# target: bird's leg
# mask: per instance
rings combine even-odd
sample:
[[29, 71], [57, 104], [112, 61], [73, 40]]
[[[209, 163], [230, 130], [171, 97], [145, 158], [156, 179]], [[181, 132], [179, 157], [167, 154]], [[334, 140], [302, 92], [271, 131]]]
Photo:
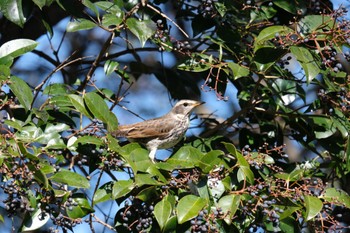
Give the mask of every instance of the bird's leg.
[[150, 154], [149, 152], [149, 156], [152, 162], [155, 163], [155, 156], [157, 149], [158, 148], [149, 148]]

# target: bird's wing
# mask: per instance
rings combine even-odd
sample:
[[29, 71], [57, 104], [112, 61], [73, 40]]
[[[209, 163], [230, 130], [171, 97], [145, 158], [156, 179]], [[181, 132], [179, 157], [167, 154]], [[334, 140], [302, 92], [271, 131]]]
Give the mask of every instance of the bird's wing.
[[158, 119], [154, 119], [129, 125], [118, 126], [120, 127], [118, 129], [115, 133], [116, 136], [120, 136], [132, 139], [155, 138], [162, 138], [166, 137], [171, 130], [175, 127], [176, 127], [176, 121], [169, 121], [169, 119], [168, 119], [156, 118]]

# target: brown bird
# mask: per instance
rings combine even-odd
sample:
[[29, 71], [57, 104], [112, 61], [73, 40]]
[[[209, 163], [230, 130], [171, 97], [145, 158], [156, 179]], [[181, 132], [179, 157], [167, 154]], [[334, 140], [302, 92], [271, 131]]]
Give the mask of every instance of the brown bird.
[[177, 102], [170, 112], [165, 115], [161, 117], [152, 119], [137, 123], [126, 125], [119, 126], [117, 130], [111, 133], [114, 137], [125, 137], [131, 141], [135, 141], [144, 144], [150, 152], [149, 156], [154, 163], [155, 156], [157, 149], [165, 149], [170, 148], [174, 146], [182, 139], [186, 132], [189, 126], [190, 119], [190, 115], [195, 107], [205, 103], [201, 102], [192, 100], [181, 100]]

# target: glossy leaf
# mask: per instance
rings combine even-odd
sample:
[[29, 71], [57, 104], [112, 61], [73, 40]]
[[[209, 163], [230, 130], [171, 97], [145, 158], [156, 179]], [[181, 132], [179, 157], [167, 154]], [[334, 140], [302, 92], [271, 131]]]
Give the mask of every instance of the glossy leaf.
[[229, 226], [232, 222], [233, 216], [234, 216], [236, 212], [239, 207], [241, 199], [241, 196], [239, 195], [232, 194], [230, 195], [223, 196], [222, 199], [221, 197], [218, 203], [218, 207], [220, 207], [224, 213], [225, 218], [224, 219], [224, 220]]
[[135, 184], [139, 187], [143, 186], [144, 185], [164, 185], [164, 183], [160, 182], [155, 179], [153, 175], [149, 174], [144, 174], [140, 173], [135, 176]]
[[55, 1], [53, 0], [33, 0], [34, 3], [41, 9], [45, 6], [49, 6]]
[[55, 181], [53, 182], [63, 183], [73, 187], [82, 188], [90, 188], [90, 184], [88, 180], [83, 176], [77, 173], [63, 169], [60, 171], [59, 171], [52, 176], [51, 175], [50, 180]]
[[22, 226], [21, 227], [20, 232], [31, 232], [36, 230], [40, 228], [46, 224], [50, 219], [50, 217], [47, 213], [43, 218], [39, 217], [42, 216], [42, 210], [39, 208], [37, 208], [35, 212], [31, 215], [26, 215]]
[[113, 186], [112, 193], [112, 197], [113, 199], [117, 199], [124, 196], [130, 192], [132, 191], [135, 186], [132, 180], [122, 180], [115, 182]]
[[298, 46], [291, 46], [290, 50], [291, 52], [296, 58], [303, 68], [307, 79], [308, 84], [309, 83], [320, 73], [320, 69], [316, 62], [314, 57], [308, 49], [303, 47]]
[[225, 187], [222, 181], [217, 178], [213, 177], [214, 178], [210, 177], [209, 176], [207, 185], [212, 197], [216, 201], [220, 199], [222, 195], [225, 191]]
[[9, 85], [11, 89], [18, 99], [21, 104], [25, 109], [25, 110], [29, 110], [33, 101], [33, 96], [31, 88], [28, 85], [28, 84], [21, 79], [15, 76], [12, 76], [11, 79], [11, 84]]
[[154, 206], [154, 215], [161, 229], [163, 229], [165, 226], [170, 217], [172, 212], [172, 208], [170, 202], [165, 198], [164, 198]]
[[96, 25], [95, 23], [91, 21], [86, 19], [80, 18], [81, 19], [77, 19], [68, 23], [67, 28], [67, 32], [74, 32], [82, 30], [88, 30], [93, 28], [97, 26]]
[[95, 117], [103, 121], [103, 122], [107, 124], [109, 132], [114, 130], [117, 129], [118, 123], [118, 121], [116, 117], [109, 109], [106, 103], [98, 94], [91, 92], [89, 93], [88, 93], [84, 96], [84, 100], [89, 109]]
[[333, 202], [338, 203], [347, 207], [348, 208], [350, 208], [350, 196], [344, 191], [339, 189], [333, 188], [327, 188], [323, 194], [322, 194], [321, 198], [330, 202]]
[[107, 76], [111, 75], [114, 71], [118, 69], [119, 63], [111, 60], [110, 60], [106, 61], [106, 62], [104, 66], [104, 71]]
[[323, 32], [331, 30], [336, 24], [336, 22], [330, 17], [326, 15], [307, 15], [299, 21], [297, 25], [297, 29], [299, 33], [303, 36], [306, 36], [313, 33], [320, 32], [322, 33], [318, 34], [316, 34], [318, 39], [325, 38], [327, 34], [323, 34]]
[[73, 205], [72, 208], [66, 207], [67, 214], [70, 218], [75, 219], [77, 219], [82, 218], [89, 214], [94, 212], [94, 210], [91, 206], [88, 200], [83, 195], [79, 195], [76, 197], [73, 196], [73, 202], [77, 203], [77, 205]]
[[198, 165], [203, 171], [204, 172], [208, 172], [212, 169], [219, 164], [220, 159], [219, 156], [222, 156], [224, 153], [222, 151], [218, 150], [212, 150], [203, 156], [199, 161]]
[[202, 154], [198, 149], [188, 146], [183, 146], [171, 157], [167, 160], [167, 163], [177, 165], [178, 168], [189, 168], [194, 167], [194, 163], [195, 165], [201, 156], [202, 158]]
[[71, 103], [76, 109], [79, 112], [88, 117], [92, 118], [92, 117], [89, 111], [87, 110], [82, 97], [78, 95], [72, 94], [68, 96], [71, 102]]
[[99, 146], [104, 144], [103, 140], [100, 138], [99, 138], [92, 136], [84, 136], [77, 138], [77, 139], [74, 143], [75, 146], [78, 146], [78, 144], [88, 144], [99, 145]]
[[69, 86], [65, 84], [59, 83], [54, 83], [45, 87], [44, 91], [43, 89], [43, 94], [52, 96], [57, 95], [66, 95], [73, 91], [71, 91]]
[[[26, 19], [23, 13], [22, 2], [22, 0], [2, 0], [1, 4], [0, 5], [0, 9], [1, 11], [7, 19], [20, 27], [23, 27], [25, 22], [26, 22]], [[1, 58], [1, 54], [0, 56]]]
[[[20, 56], [35, 49], [38, 44], [37, 42], [29, 39], [16, 39], [7, 42], [0, 46], [0, 60], [7, 57], [15, 58]], [[12, 1], [10, 2], [14, 2], [16, 1]]]
[[268, 42], [276, 37], [276, 35], [281, 36], [285, 36], [289, 34], [294, 32], [292, 29], [286, 26], [281, 26], [277, 25], [275, 26], [271, 26], [263, 29], [259, 34], [255, 40], [254, 45], [254, 49], [255, 53], [258, 49], [268, 46], [266, 47], [275, 47], [271, 44], [266, 43]]
[[236, 63], [231, 62], [227, 62], [228, 66], [232, 71], [234, 75], [234, 80], [235, 80], [242, 77], [248, 76], [250, 72], [249, 69]]
[[192, 195], [187, 195], [180, 199], [178, 204], [176, 208], [177, 217], [178, 219], [178, 223], [181, 224], [193, 218], [198, 215], [199, 211], [203, 209], [207, 203], [205, 199]]
[[312, 219], [318, 215], [322, 209], [323, 205], [322, 201], [318, 198], [313, 196], [307, 195], [304, 196], [306, 211], [305, 216], [305, 220], [308, 221]]
[[93, 197], [93, 203], [95, 204], [106, 201], [111, 200], [112, 200], [112, 190], [114, 182], [111, 181], [104, 184], [96, 190], [96, 191]]
[[130, 31], [138, 38], [140, 42], [142, 47], [144, 47], [145, 44], [148, 39], [154, 34], [156, 27], [155, 23], [153, 21], [149, 20], [138, 20], [134, 18], [129, 18], [126, 20], [126, 24]]

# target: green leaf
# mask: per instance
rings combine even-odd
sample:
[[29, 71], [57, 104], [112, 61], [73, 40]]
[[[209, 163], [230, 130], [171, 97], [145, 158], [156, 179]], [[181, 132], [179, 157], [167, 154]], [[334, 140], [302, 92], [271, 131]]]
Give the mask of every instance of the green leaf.
[[88, 117], [92, 118], [92, 117], [89, 111], [87, 110], [82, 97], [78, 95], [72, 94], [68, 95], [68, 96], [72, 104], [78, 112], [79, 112]]
[[323, 205], [322, 201], [318, 198], [313, 196], [307, 195], [305, 195], [304, 198], [305, 202], [304, 204], [306, 208], [305, 216], [304, 217], [306, 221], [308, 221], [312, 219], [317, 215], [319, 214], [322, 209]]
[[167, 160], [167, 163], [175, 165], [177, 165], [178, 168], [190, 168], [194, 167], [194, 165], [198, 163], [199, 157], [200, 159], [203, 155], [199, 150], [190, 146], [183, 146], [171, 157]]
[[166, 223], [166, 225], [164, 227], [163, 232], [176, 232], [177, 223], [178, 221], [177, 222], [177, 217], [176, 215], [171, 217], [170, 217]]
[[[347, 137], [346, 150], [346, 159], [345, 157], [346, 161], [346, 164], [349, 169], [350, 165], [350, 136]], [[349, 206], [348, 208], [350, 208]]]
[[132, 191], [135, 186], [132, 180], [131, 179], [129, 180], [121, 180], [114, 183], [112, 193], [112, 197], [113, 199], [117, 199], [126, 195], [130, 192]]
[[309, 123], [313, 126], [313, 130], [317, 139], [322, 139], [327, 138], [331, 136], [337, 132], [336, 126], [331, 118], [329, 118], [325, 116], [314, 116], [316, 117], [311, 117]]
[[178, 223], [181, 224], [197, 216], [199, 212], [199, 211], [203, 209], [207, 203], [208, 202], [204, 199], [200, 197], [192, 195], [187, 195], [180, 199], [176, 209], [178, 219]]
[[285, 198], [284, 200], [281, 200], [281, 204], [280, 205], [276, 204], [274, 206], [279, 208], [284, 211], [280, 214], [280, 219], [282, 220], [287, 218], [291, 216], [297, 211], [303, 208], [302, 206], [295, 203], [289, 199]]
[[208, 173], [211, 170], [216, 166], [218, 165], [220, 161], [221, 161], [220, 156], [224, 155], [224, 152], [220, 150], [212, 150], [206, 154], [199, 160], [198, 165], [202, 170], [204, 173]]
[[152, 164], [151, 160], [149, 158], [149, 153], [146, 149], [142, 148], [138, 145], [138, 147], [132, 147], [128, 149], [132, 149], [134, 150], [126, 151], [120, 151], [121, 154], [126, 161], [131, 167], [136, 174], [138, 172], [136, 171], [141, 171], [146, 172], [147, 170]]
[[74, 143], [73, 145], [76, 146], [78, 146], [78, 144], [90, 144], [97, 145], [99, 146], [104, 144], [103, 140], [100, 138], [94, 136], [90, 136], [86, 135], [86, 136], [79, 137]]
[[161, 229], [163, 229], [165, 226], [171, 215], [172, 211], [172, 207], [170, 202], [165, 198], [162, 199], [162, 200], [155, 205], [153, 213]]
[[294, 181], [298, 180], [302, 178], [305, 171], [303, 169], [297, 168], [292, 171], [293, 172], [287, 173], [281, 173], [275, 174], [275, 177], [281, 179], [282, 179], [288, 182], [293, 181]]
[[91, 93], [87, 93], [84, 97], [84, 100], [89, 109], [95, 117], [107, 124], [107, 127], [108, 131], [112, 131], [118, 128], [118, 121], [116, 117], [109, 109], [105, 101], [97, 94], [93, 92], [89, 92]]
[[148, 39], [155, 33], [156, 27], [155, 23], [151, 20], [143, 20], [141, 21], [134, 18], [129, 18], [126, 20], [126, 24], [130, 31], [138, 38], [140, 42], [142, 47], [144, 47], [145, 44]]
[[71, 93], [72, 91], [68, 85], [60, 83], [54, 83], [45, 87], [44, 91], [43, 89], [43, 94], [52, 96], [57, 95], [65, 95]]
[[270, 43], [266, 43], [268, 42], [276, 37], [276, 35], [283, 36], [285, 36], [291, 33], [294, 33], [294, 30], [290, 28], [285, 26], [281, 26], [277, 25], [278, 26], [272, 26], [265, 28], [262, 30], [261, 30], [259, 34], [255, 40], [254, 45], [254, 52], [264, 47], [276, 47], [272, 44]]
[[81, 18], [79, 19], [75, 19], [75, 20], [68, 23], [67, 28], [67, 32], [74, 32], [82, 30], [89, 30], [95, 27], [96, 27], [96, 25], [95, 23], [91, 21], [86, 19]]
[[336, 22], [330, 16], [326, 15], [306, 15], [306, 16], [299, 21], [298, 20], [297, 27], [297, 31], [303, 36], [308, 36], [309, 34], [313, 34], [318, 39], [323, 39], [327, 37], [327, 33], [323, 33], [326, 31], [329, 31], [336, 27]]
[[93, 11], [98, 19], [99, 17], [99, 11], [94, 3], [93, 3], [89, 0], [82, 0], [82, 4], [92, 11], [92, 13]]
[[233, 62], [227, 62], [228, 66], [232, 71], [234, 75], [234, 77], [233, 79], [235, 80], [239, 78], [248, 76], [250, 74], [250, 70], [249, 69], [238, 64]]
[[297, 93], [296, 88], [296, 82], [279, 78], [275, 80], [274, 81], [272, 85], [272, 86], [275, 90], [276, 91], [279, 98], [277, 99], [276, 103], [279, 105], [287, 105], [293, 102], [296, 98]]
[[36, 169], [32, 168], [30, 169], [33, 171], [34, 177], [37, 182], [43, 186], [41, 187], [48, 188], [49, 186], [48, 179], [44, 172], [40, 169], [34, 168]]
[[62, 132], [67, 130], [71, 128], [66, 124], [62, 123], [58, 123], [54, 124], [48, 123], [50, 124], [47, 124], [45, 129], [44, 132], [45, 134], [54, 133]]
[[66, 209], [68, 217], [72, 218], [73, 219], [77, 219], [82, 218], [89, 214], [94, 212], [94, 210], [91, 206], [89, 202], [86, 197], [81, 194], [76, 194], [78, 195], [73, 195], [72, 200], [73, 198], [73, 202], [77, 203], [77, 205], [73, 205], [71, 210], [69, 207], [66, 207]]
[[298, 13], [298, 9], [299, 11], [303, 5], [305, 8], [305, 5], [303, 1], [299, 1], [281, 0], [274, 0], [273, 3], [274, 4], [279, 7], [290, 13], [295, 15], [296, 14]]
[[259, 70], [264, 72], [267, 71], [280, 60], [282, 56], [286, 54], [287, 50], [283, 49], [268, 47], [263, 47], [256, 51], [254, 59], [254, 62]]
[[74, 172], [72, 172], [68, 170], [62, 169], [62, 170], [56, 173], [52, 176], [51, 175], [50, 180], [55, 181], [53, 182], [63, 183], [73, 187], [82, 188], [90, 188], [90, 184], [88, 180], [83, 176]]
[[241, 196], [239, 195], [231, 194], [229, 195], [223, 196], [219, 201], [217, 205], [217, 206], [221, 208], [224, 213], [224, 221], [229, 225], [232, 223], [233, 217], [237, 210], [240, 204]]
[[139, 187], [143, 186], [144, 185], [164, 185], [164, 183], [160, 182], [155, 179], [153, 175], [149, 174], [145, 174], [139, 173], [135, 175], [135, 184]]
[[28, 39], [14, 39], [16, 40], [12, 40], [5, 43], [0, 47], [0, 60], [7, 57], [15, 58], [20, 56], [35, 49], [38, 44], [38, 43], [32, 40]]
[[43, 7], [45, 6], [49, 6], [55, 1], [53, 0], [33, 0], [34, 3], [42, 10]]
[[22, 0], [2, 0], [0, 6], [0, 10], [8, 20], [19, 26], [19, 27], [23, 27], [25, 22], [26, 22], [26, 19], [23, 13], [22, 4]]
[[111, 75], [114, 71], [118, 69], [119, 63], [115, 61], [109, 60], [107, 60], [104, 66], [104, 71], [107, 76]]
[[112, 185], [115, 183], [113, 182], [109, 182], [103, 185], [98, 189], [96, 191], [93, 197], [93, 203], [97, 204], [98, 203], [110, 200], [112, 200]]
[[290, 49], [291, 52], [296, 58], [304, 70], [307, 80], [308, 84], [309, 83], [320, 73], [320, 69], [315, 60], [315, 58], [311, 53], [309, 49], [302, 47], [295, 46], [291, 46]]
[[31, 88], [28, 85], [28, 84], [21, 79], [15, 76], [12, 76], [10, 80], [11, 80], [11, 83], [9, 85], [12, 91], [18, 99], [22, 106], [28, 111], [31, 107], [31, 105], [33, 101], [33, 96]]
[[333, 188], [327, 188], [323, 194], [322, 194], [321, 198], [332, 203], [339, 205], [343, 205], [348, 208], [350, 208], [350, 196], [344, 191], [339, 189]]
[[[43, 214], [40, 208], [37, 208], [34, 213], [31, 214], [33, 215], [26, 215], [26, 217], [24, 219], [23, 224], [20, 229], [20, 232], [32, 232], [40, 228], [46, 224], [50, 219], [50, 218], [49, 214], [43, 215]], [[39, 216], [43, 216], [44, 217], [39, 217]]]
[[253, 184], [254, 182], [254, 174], [250, 168], [251, 167], [244, 166], [240, 166], [238, 170], [237, 177], [238, 181], [248, 180], [247, 181], [248, 183]]
[[135, 197], [140, 200], [146, 202], [153, 200], [154, 197], [159, 195], [159, 192], [158, 194], [156, 186], [148, 186], [150, 187], [143, 188]]
[[217, 178], [213, 177], [209, 178], [208, 179], [207, 185], [209, 188], [209, 190], [211, 194], [215, 201], [217, 201], [222, 195], [225, 191], [225, 187], [222, 181]]
[[106, 12], [107, 13], [103, 15], [102, 20], [102, 25], [105, 27], [117, 26], [121, 24], [123, 22], [124, 18], [124, 12], [119, 8], [124, 6], [119, 6], [115, 3], [117, 2], [115, 0], [114, 3], [105, 1], [99, 1], [101, 2], [97, 2], [94, 4]]
[[117, 5], [116, 1], [112, 2], [104, 1], [100, 1], [95, 3], [95, 5], [101, 9], [112, 15], [114, 15], [118, 17], [120, 17], [121, 16], [117, 14], [123, 11], [119, 8], [121, 7]]
[[299, 229], [297, 229], [297, 225], [295, 223], [295, 219], [292, 217], [288, 217], [286, 218], [281, 220], [279, 226], [281, 230], [281, 232], [298, 232]]
[[211, 68], [211, 64], [210, 60], [212, 60], [212, 57], [205, 54], [193, 54], [193, 56], [177, 66], [177, 69], [185, 71], [194, 72], [203, 72], [208, 70]]

